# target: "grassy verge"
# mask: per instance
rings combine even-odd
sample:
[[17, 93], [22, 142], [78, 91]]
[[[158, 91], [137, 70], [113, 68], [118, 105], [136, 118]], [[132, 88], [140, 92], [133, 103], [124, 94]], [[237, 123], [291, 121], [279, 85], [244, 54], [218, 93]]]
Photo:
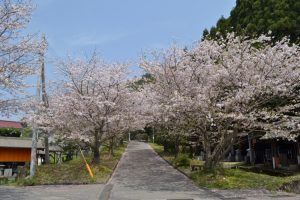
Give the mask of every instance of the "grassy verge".
[[173, 159], [174, 161], [175, 156], [171, 154], [164, 152], [164, 147], [161, 145], [159, 145], [155, 143], [148, 143], [155, 151], [158, 154], [164, 159], [170, 163], [172, 163]]
[[278, 190], [282, 185], [296, 180], [300, 180], [300, 174], [296, 174], [292, 176], [285, 177], [273, 176], [261, 173], [250, 172], [239, 169], [220, 169], [213, 172], [209, 172], [209, 173], [201, 171], [192, 172], [188, 174], [191, 179], [200, 186], [209, 188], [228, 189], [257, 189]]
[[[112, 174], [115, 167], [122, 155], [125, 150], [126, 146], [120, 146], [114, 150], [114, 157], [109, 157], [108, 149], [104, 147], [101, 151], [101, 159], [99, 165], [90, 165], [90, 166], [95, 178], [92, 179], [87, 172], [85, 164], [80, 156], [70, 161], [57, 165], [51, 164], [38, 166], [37, 172], [35, 177], [31, 179], [17, 181], [8, 185], [33, 185], [56, 184], [79, 184], [102, 183], [106, 183]], [[92, 158], [87, 156], [87, 162], [90, 164]]]
[[[300, 181], [300, 173], [297, 173], [291, 176], [284, 177], [267, 175], [267, 174], [251, 172], [240, 169], [230, 169], [225, 167], [231, 163], [221, 163], [224, 167], [211, 172], [205, 172], [202, 170], [191, 172], [189, 164], [184, 163], [186, 162], [176, 161], [175, 157], [169, 154], [165, 154], [163, 150], [163, 146], [151, 143], [150, 142], [151, 147], [163, 158], [173, 165], [176, 168], [184, 173], [194, 181], [198, 185], [202, 187], [210, 188], [225, 189], [260, 189], [277, 190], [286, 184], [296, 181]], [[203, 164], [203, 161], [189, 160], [189, 163], [198, 162], [199, 164]], [[178, 163], [185, 164], [186, 165], [178, 165]], [[177, 158], [178, 160], [183, 158]], [[186, 157], [185, 155], [181, 157]]]

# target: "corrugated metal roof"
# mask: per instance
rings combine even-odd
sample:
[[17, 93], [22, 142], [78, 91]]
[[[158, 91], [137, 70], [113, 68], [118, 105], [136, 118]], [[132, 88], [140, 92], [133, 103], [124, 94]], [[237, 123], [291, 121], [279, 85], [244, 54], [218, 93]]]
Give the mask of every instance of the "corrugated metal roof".
[[22, 128], [22, 126], [20, 122], [13, 121], [1, 120], [0, 121], [0, 128]]
[[[0, 137], [0, 147], [17, 148], [31, 148], [32, 146], [32, 142], [31, 138], [27, 138], [9, 137]], [[49, 146], [49, 151], [62, 151], [62, 149], [60, 147], [56, 146]], [[38, 141], [37, 148], [40, 149], [44, 149], [44, 145], [42, 141]]]

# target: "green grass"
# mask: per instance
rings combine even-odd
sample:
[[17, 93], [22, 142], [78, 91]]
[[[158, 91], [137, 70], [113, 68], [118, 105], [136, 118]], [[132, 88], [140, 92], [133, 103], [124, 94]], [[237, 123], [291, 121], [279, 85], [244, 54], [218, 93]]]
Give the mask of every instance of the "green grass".
[[192, 172], [188, 174], [191, 179], [200, 186], [209, 188], [228, 189], [261, 189], [276, 190], [285, 183], [294, 180], [300, 179], [300, 173], [293, 176], [285, 177], [271, 176], [266, 174], [250, 172], [239, 169], [226, 169], [222, 168], [224, 169], [219, 169], [213, 172], [208, 172], [200, 171]]
[[161, 145], [154, 143], [148, 143], [155, 151], [156, 152], [159, 154], [162, 154], [164, 151], [164, 147]]
[[164, 159], [170, 163], [172, 163], [174, 161], [175, 157], [175, 156], [169, 153], [164, 152], [164, 147], [161, 145], [154, 143], [148, 143], [155, 151], [158, 154]]
[[[184, 173], [194, 181], [198, 185], [202, 187], [210, 188], [225, 189], [257, 189], [278, 190], [283, 184], [290, 183], [294, 181], [300, 180], [300, 173], [297, 173], [291, 176], [282, 177], [280, 176], [273, 176], [262, 173], [258, 173], [246, 171], [241, 169], [229, 169], [229, 167], [233, 167], [241, 163], [234, 163], [222, 162], [221, 165], [223, 167], [211, 172], [205, 172], [202, 170], [191, 172], [190, 167], [188, 166], [182, 166], [178, 167], [174, 165], [174, 161], [175, 157], [171, 155], [163, 153], [163, 146], [156, 144], [150, 143], [151, 147], [162, 157], [168, 161], [176, 168]], [[204, 161], [192, 160], [191, 159], [191, 163], [204, 164]]]
[[115, 155], [113, 157], [109, 157], [107, 148], [102, 148], [101, 152], [100, 163], [99, 165], [91, 165], [91, 157], [86, 157], [87, 161], [90, 165], [92, 171], [94, 175], [93, 179], [90, 177], [88, 172], [87, 172], [85, 164], [80, 156], [74, 158], [73, 160], [65, 162], [59, 165], [55, 164], [44, 165], [38, 166], [37, 172], [34, 178], [27, 180], [20, 180], [15, 183], [10, 183], [10, 185], [33, 185], [56, 184], [78, 184], [101, 183], [106, 183], [110, 177], [118, 161], [121, 157], [126, 147], [122, 146], [115, 149], [114, 152]]

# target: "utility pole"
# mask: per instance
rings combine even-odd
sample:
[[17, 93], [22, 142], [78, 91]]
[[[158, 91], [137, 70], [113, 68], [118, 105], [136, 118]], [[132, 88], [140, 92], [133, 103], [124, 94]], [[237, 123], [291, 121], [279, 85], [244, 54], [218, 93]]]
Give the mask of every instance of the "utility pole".
[[[47, 42], [46, 41], [45, 35], [43, 33], [42, 40], [42, 44], [46, 46], [42, 49], [42, 50], [40, 54], [40, 62], [41, 68], [40, 72], [41, 86], [41, 90], [42, 94], [41, 94], [43, 105], [47, 108], [49, 107], [47, 95], [46, 91], [45, 74], [45, 66], [44, 55]], [[45, 162], [46, 164], [50, 164], [49, 151], [49, 134], [48, 132], [44, 132], [44, 139], [45, 157]]]
[[[42, 83], [42, 100], [46, 99], [45, 85], [44, 66], [44, 53], [46, 46], [46, 42], [45, 37], [43, 34], [42, 43], [43, 47], [44, 47], [40, 53], [39, 52], [40, 60], [40, 66], [38, 71], [37, 84], [36, 103], [39, 103], [41, 99], [41, 81]], [[31, 153], [30, 172], [30, 177], [32, 177], [34, 176], [36, 172], [37, 160], [37, 154], [38, 132], [38, 128], [35, 121], [33, 121], [32, 134], [32, 144]], [[37, 114], [38, 111], [36, 107], [34, 109], [35, 114]], [[48, 106], [48, 101], [47, 104]]]

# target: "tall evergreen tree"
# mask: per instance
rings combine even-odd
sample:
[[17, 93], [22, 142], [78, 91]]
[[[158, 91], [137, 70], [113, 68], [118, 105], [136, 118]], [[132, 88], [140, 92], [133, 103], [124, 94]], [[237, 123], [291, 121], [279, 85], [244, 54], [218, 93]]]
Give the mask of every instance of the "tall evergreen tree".
[[[224, 35], [229, 32], [236, 32], [236, 34], [248, 36], [252, 38], [262, 34], [267, 34], [270, 30], [273, 37], [275, 42], [286, 36], [290, 37], [291, 42], [300, 43], [300, 0], [236, 0], [236, 6], [232, 10], [228, 18], [221, 17], [218, 21], [216, 25], [210, 29], [209, 33], [207, 35], [207, 30], [204, 30], [203, 37], [208, 37], [214, 39]], [[217, 35], [218, 32], [221, 35]]]

